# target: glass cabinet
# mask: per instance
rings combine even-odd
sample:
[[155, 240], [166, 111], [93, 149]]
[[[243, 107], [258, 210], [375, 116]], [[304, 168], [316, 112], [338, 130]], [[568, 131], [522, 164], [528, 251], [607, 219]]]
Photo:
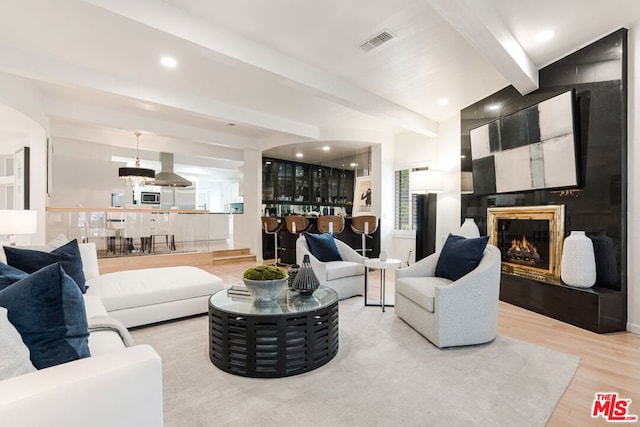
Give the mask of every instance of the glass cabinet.
[[276, 191], [277, 200], [290, 202], [293, 198], [294, 192], [294, 187], [293, 164], [280, 161], [277, 164]]
[[306, 213], [312, 211], [324, 212], [325, 210], [330, 211], [337, 207], [343, 207], [347, 201], [351, 201], [353, 197], [355, 171], [270, 158], [263, 158], [262, 178], [263, 178], [262, 202], [265, 206], [265, 214], [281, 216], [291, 213]]
[[265, 201], [273, 201], [276, 199], [275, 194], [275, 166], [273, 161], [267, 159], [263, 160], [262, 173], [262, 199]]
[[301, 164], [299, 163], [294, 165], [295, 171], [295, 183], [294, 202], [304, 202], [308, 203], [311, 199], [310, 182], [310, 170], [311, 166], [306, 164]]

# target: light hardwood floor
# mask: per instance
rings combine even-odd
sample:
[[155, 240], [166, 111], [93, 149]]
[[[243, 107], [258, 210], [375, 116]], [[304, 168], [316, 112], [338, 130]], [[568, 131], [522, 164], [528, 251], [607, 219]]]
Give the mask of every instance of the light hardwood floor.
[[[617, 392], [621, 398], [632, 399], [630, 414], [640, 415], [640, 335], [625, 332], [606, 334], [596, 334], [500, 301], [499, 314], [499, 334], [505, 336], [536, 344], [581, 357], [580, 365], [571, 383], [555, 410], [547, 426], [570, 426], [609, 425], [603, 418], [594, 419], [590, 415], [595, 392]], [[225, 283], [233, 283], [239, 281], [244, 270], [253, 263], [241, 263], [220, 266], [202, 267], [223, 279]], [[372, 271], [369, 276], [370, 289], [369, 296], [375, 298], [378, 294], [377, 284], [379, 275]], [[393, 299], [393, 272], [387, 275], [387, 291], [388, 299]], [[393, 315], [393, 308], [389, 308], [383, 315]], [[370, 307], [373, 311], [379, 308]]]

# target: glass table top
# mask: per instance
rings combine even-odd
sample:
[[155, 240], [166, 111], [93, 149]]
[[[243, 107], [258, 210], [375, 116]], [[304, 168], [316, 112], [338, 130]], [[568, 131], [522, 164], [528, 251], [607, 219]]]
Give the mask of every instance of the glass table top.
[[229, 295], [226, 288], [214, 294], [210, 297], [210, 304], [217, 309], [235, 314], [270, 315], [276, 315], [302, 313], [319, 309], [324, 308], [338, 301], [338, 296], [335, 291], [327, 287], [321, 286], [310, 296], [302, 296], [296, 291], [285, 288], [279, 295], [276, 302], [265, 304], [255, 304], [253, 298], [249, 296]]

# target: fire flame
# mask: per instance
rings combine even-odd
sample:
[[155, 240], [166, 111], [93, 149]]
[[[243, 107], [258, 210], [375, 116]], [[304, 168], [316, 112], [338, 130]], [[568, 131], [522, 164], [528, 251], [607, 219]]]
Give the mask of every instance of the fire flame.
[[537, 249], [535, 245], [531, 244], [524, 235], [521, 240], [515, 239], [512, 240], [510, 249], [513, 250], [520, 252], [524, 251], [526, 252], [537, 253]]

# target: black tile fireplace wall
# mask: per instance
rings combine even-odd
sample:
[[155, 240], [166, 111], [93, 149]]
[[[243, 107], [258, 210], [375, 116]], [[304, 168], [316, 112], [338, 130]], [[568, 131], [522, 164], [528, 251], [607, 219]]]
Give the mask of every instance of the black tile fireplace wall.
[[[599, 333], [625, 330], [627, 290], [626, 263], [627, 240], [626, 235], [627, 186], [627, 29], [621, 29], [540, 70], [538, 90], [522, 97], [511, 85], [466, 108], [461, 111], [461, 137], [462, 171], [472, 171], [469, 130], [526, 108], [570, 89], [576, 89], [576, 129], [578, 141], [579, 189], [541, 190], [484, 196], [462, 195], [461, 219], [473, 217], [484, 235], [487, 231], [487, 207], [565, 204], [565, 228], [567, 236], [572, 230], [585, 230], [594, 240], [596, 248], [607, 248], [607, 253], [598, 255], [597, 265], [607, 265], [607, 271], [598, 275], [598, 281], [592, 289], [582, 289], [546, 283], [505, 274], [502, 275], [500, 296], [502, 300]], [[499, 105], [499, 110], [489, 110], [489, 105]], [[598, 244], [603, 238], [608, 240], [606, 245]]]

